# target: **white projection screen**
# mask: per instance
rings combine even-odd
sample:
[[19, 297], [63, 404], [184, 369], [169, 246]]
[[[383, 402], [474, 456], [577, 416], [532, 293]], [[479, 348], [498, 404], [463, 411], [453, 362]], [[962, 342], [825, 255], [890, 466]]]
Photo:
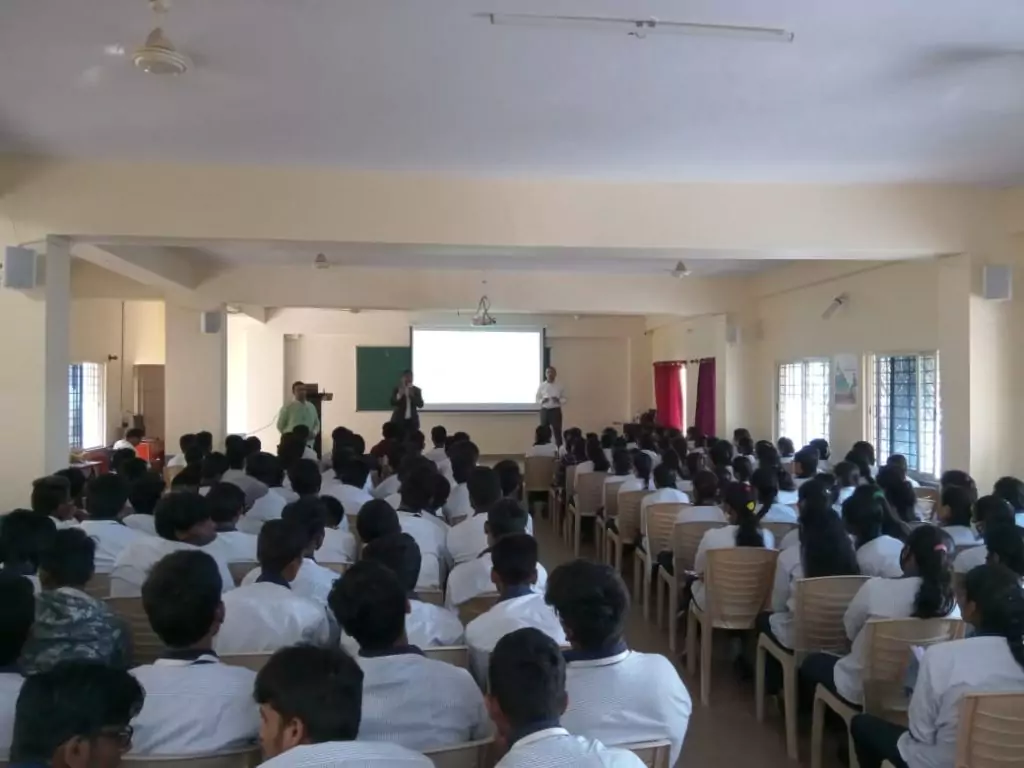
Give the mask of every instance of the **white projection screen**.
[[425, 411], [537, 411], [536, 392], [543, 375], [544, 330], [534, 328], [473, 328], [411, 327], [412, 362], [415, 384], [422, 390]]

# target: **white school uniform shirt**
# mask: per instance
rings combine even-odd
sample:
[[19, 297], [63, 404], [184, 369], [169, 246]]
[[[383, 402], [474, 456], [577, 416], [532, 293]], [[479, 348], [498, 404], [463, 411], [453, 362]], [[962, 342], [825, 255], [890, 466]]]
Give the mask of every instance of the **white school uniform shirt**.
[[[488, 547], [487, 535], [485, 529], [487, 517], [485, 513], [471, 515], [471, 516], [447, 530], [446, 546], [452, 561], [456, 565], [475, 559]], [[533, 535], [532, 517], [528, 517], [526, 533]]]
[[554, 443], [546, 443], [548, 444], [537, 445], [533, 445], [528, 448], [525, 453], [525, 457], [558, 457], [558, 446]]
[[481, 691], [468, 671], [445, 662], [426, 658], [415, 651], [367, 658], [361, 655], [356, 658], [364, 673], [363, 686], [362, 714], [358, 739], [396, 743], [411, 749], [451, 746], [487, 737], [493, 729], [486, 711]]
[[225, 593], [234, 588], [234, 579], [220, 550], [214, 546], [215, 542], [200, 548], [182, 541], [173, 541], [156, 536], [151, 537], [141, 535], [119, 554], [110, 573], [111, 579], [111, 597], [141, 597], [141, 588], [151, 568], [165, 556], [174, 552], [184, 550], [199, 550], [207, 553], [215, 560], [222, 579], [222, 588]]
[[0, 760], [7, 760], [12, 742], [16, 703], [25, 679], [21, 674], [13, 673], [0, 673]]
[[444, 446], [436, 446], [422, 453], [423, 456], [437, 464], [447, 460], [447, 454]]
[[473, 515], [473, 509], [469, 499], [468, 487], [466, 483], [460, 483], [452, 486], [448, 499], [444, 506], [444, 512], [446, 520], [450, 521]]
[[304, 449], [302, 458], [307, 460], [311, 460], [315, 461], [319, 463], [320, 459], [315, 450], [307, 445]]
[[254, 653], [273, 652], [280, 648], [301, 643], [308, 643], [326, 647], [332, 641], [332, 630], [326, 607], [298, 594], [292, 589], [268, 581], [243, 585], [224, 596], [225, 619], [214, 641], [214, 649], [220, 654]]
[[[303, 561], [298, 573], [290, 586], [294, 594], [311, 600], [321, 606], [326, 606], [327, 600], [334, 583], [341, 576], [332, 570], [321, 566], [313, 560], [307, 557]], [[263, 570], [257, 566], [246, 574], [242, 581], [240, 587], [255, 584]]]
[[357, 548], [354, 536], [339, 526], [339, 528], [326, 528], [323, 545], [315, 552], [316, 560], [321, 563], [352, 563], [356, 561]]
[[776, 499], [776, 503], [787, 505], [798, 503], [799, 499], [798, 490], [788, 491], [780, 490]]
[[689, 496], [675, 488], [660, 488], [642, 498], [640, 506], [641, 530], [643, 537], [643, 546], [645, 551], [648, 551], [647, 520], [647, 511], [650, 506], [654, 504], [665, 503], [676, 503], [689, 504]]
[[184, 453], [180, 453], [175, 455], [170, 458], [166, 465], [169, 468], [186, 467], [186, 462]]
[[156, 536], [155, 523], [154, 515], [135, 513], [127, 516], [122, 520], [123, 524], [133, 530], [147, 535]]
[[321, 496], [330, 496], [338, 500], [342, 505], [346, 515], [357, 515], [364, 504], [374, 499], [373, 495], [361, 488], [336, 482], [322, 488]]
[[632, 491], [645, 490], [654, 490], [653, 480], [644, 481], [634, 475], [629, 477], [618, 487], [618, 492], [620, 496], [624, 493]]
[[394, 744], [359, 741], [343, 742], [339, 741], [299, 745], [261, 764], [261, 768], [372, 768], [376, 766], [402, 768], [433, 768], [433, 762], [425, 755]]
[[965, 574], [976, 567], [986, 564], [988, 553], [987, 547], [983, 544], [969, 548], [957, 553], [953, 563], [953, 568], [955, 573]]
[[[768, 510], [761, 518], [761, 523], [798, 523], [798, 518], [797, 512], [790, 506], [776, 502]], [[759, 504], [754, 512], [760, 514], [763, 505]]]
[[499, 640], [508, 634], [522, 628], [535, 628], [541, 630], [559, 645], [567, 644], [564, 630], [553, 608], [546, 603], [543, 594], [532, 593], [525, 595], [501, 600], [486, 612], [473, 620], [466, 626], [465, 635], [470, 652], [471, 671], [482, 687], [486, 687], [489, 658]]
[[449, 556], [446, 546], [447, 525], [440, 525], [441, 521], [427, 519], [426, 514], [417, 514], [399, 510], [398, 516], [402, 531], [412, 536], [419, 547], [422, 559], [417, 588], [436, 588], [442, 585], [442, 575], [448, 572]]
[[983, 542], [976, 535], [970, 526], [949, 525], [951, 526], [942, 526], [942, 530], [949, 534], [958, 550], [962, 548], [966, 549], [981, 545], [983, 547]]
[[375, 487], [371, 493], [374, 498], [379, 499], [383, 499], [392, 494], [400, 491], [401, 484], [397, 473], [389, 476], [383, 480]]
[[257, 535], [265, 522], [275, 519], [280, 519], [284, 508], [289, 502], [298, 499], [297, 495], [281, 487], [270, 488], [268, 493], [257, 500], [238, 523], [238, 529], [244, 532]]
[[130, 449], [137, 452], [135, 446], [125, 439], [119, 439], [114, 443], [112, 447], [112, 451], [114, 451], [126, 449]]
[[218, 531], [217, 537], [210, 546], [220, 551], [227, 563], [244, 562], [255, 562], [257, 558], [257, 536], [236, 530], [229, 531]]
[[254, 498], [258, 499], [267, 495], [269, 488], [256, 478], [249, 476], [243, 469], [229, 469], [221, 476], [221, 482], [225, 482], [233, 484], [242, 489], [248, 499]]
[[601, 742], [581, 736], [570, 735], [562, 726], [537, 731], [515, 742], [507, 754], [496, 764], [496, 768], [643, 768], [644, 764], [635, 754], [624, 749], [606, 748]]
[[[727, 549], [736, 547], [735, 537], [739, 527], [733, 524], [707, 531], [702, 538], [695, 556], [694, 571], [702, 576], [706, 568], [708, 551], [716, 549]], [[702, 579], [694, 582], [692, 586], [692, 598], [699, 608], [703, 608], [705, 604], [706, 587]], [[775, 543], [773, 533], [767, 529], [760, 529], [765, 549], [772, 549]]]
[[662, 654], [648, 654], [627, 650], [615, 655], [600, 659], [571, 661], [566, 665], [566, 687], [569, 703], [561, 723], [570, 733], [596, 739], [609, 746], [654, 741], [665, 739], [671, 742], [670, 766], [678, 761], [692, 709], [691, 697], [672, 663]]
[[861, 574], [866, 576], [894, 579], [902, 578], [903, 572], [900, 558], [905, 543], [893, 537], [884, 535], [866, 543], [857, 549], [856, 554], [858, 564]]
[[193, 661], [170, 659], [157, 659], [154, 663], [134, 668], [130, 672], [140, 683], [146, 694], [142, 711], [131, 721], [134, 731], [131, 755], [185, 755], [240, 749], [255, 744], [259, 730], [259, 712], [252, 695], [256, 674], [247, 668], [220, 663], [215, 654], [206, 654]]
[[1018, 527], [1024, 527], [1024, 512], [1017, 512], [1015, 515], [1015, 525]]
[[[493, 565], [490, 553], [486, 553], [473, 560], [455, 567], [449, 576], [445, 592], [445, 605], [451, 610], [477, 596], [496, 593], [496, 589], [491, 579]], [[537, 580], [532, 590], [536, 593], [543, 594], [546, 588], [547, 570], [538, 562], [537, 567]]]
[[769, 618], [770, 627], [777, 640], [787, 649], [792, 647], [792, 632], [794, 604], [794, 581], [803, 578], [803, 572], [800, 548], [797, 546], [782, 550], [777, 561], [771, 604], [772, 613]]
[[[844, 616], [844, 623], [847, 635], [852, 642], [851, 652], [839, 660], [834, 671], [834, 682], [839, 695], [853, 704], [861, 704], [863, 697], [863, 672], [866, 637], [865, 626], [870, 619], [885, 619], [908, 618], [912, 615], [914, 602], [922, 581], [919, 577], [899, 578], [873, 578], [863, 584], [854, 597]], [[949, 614], [949, 618], [960, 618], [959, 608], [955, 605]]]
[[961, 698], [967, 693], [1024, 693], [1024, 671], [1011, 654], [1006, 640], [1001, 637], [977, 636], [943, 643], [927, 648], [922, 659], [908, 713], [909, 731], [900, 737], [898, 745], [901, 756], [910, 768], [954, 768]]
[[78, 527], [96, 542], [95, 556], [95, 572], [99, 574], [109, 574], [113, 568], [116, 559], [124, 549], [144, 535], [116, 520], [85, 520]]
[[[410, 644], [422, 648], [464, 644], [464, 629], [457, 614], [451, 610], [415, 599], [409, 599], [410, 612], [406, 616], [406, 634]], [[353, 656], [359, 652], [359, 644], [355, 639], [343, 632], [341, 636], [341, 646]]]
[[401, 505], [401, 495], [400, 491], [395, 493], [391, 494], [384, 499], [391, 507], [397, 511]]
[[548, 382], [545, 380], [539, 386], [536, 395], [536, 402], [541, 405], [542, 409], [560, 408], [567, 400], [565, 389], [559, 382]]

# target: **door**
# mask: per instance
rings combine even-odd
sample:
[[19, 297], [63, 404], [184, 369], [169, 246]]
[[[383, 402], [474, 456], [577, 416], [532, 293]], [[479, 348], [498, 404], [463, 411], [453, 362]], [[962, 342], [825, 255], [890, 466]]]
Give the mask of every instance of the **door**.
[[143, 417], [147, 437], [164, 439], [165, 421], [165, 365], [135, 365], [134, 370], [135, 396], [135, 413]]

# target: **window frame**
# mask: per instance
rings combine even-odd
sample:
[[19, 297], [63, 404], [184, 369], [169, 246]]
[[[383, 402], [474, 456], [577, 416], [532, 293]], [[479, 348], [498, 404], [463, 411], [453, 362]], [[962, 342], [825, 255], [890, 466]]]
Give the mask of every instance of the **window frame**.
[[807, 433], [799, 435], [789, 434], [783, 431], [783, 370], [788, 366], [800, 365], [802, 369], [801, 392], [809, 392], [810, 364], [825, 365], [825, 374], [823, 382], [823, 395], [824, 434], [820, 436], [831, 443], [831, 403], [833, 382], [832, 381], [833, 370], [831, 356], [811, 356], [806, 357], [777, 361], [775, 366], [774, 429], [774, 437], [776, 441], [781, 437], [788, 437], [794, 441], [794, 445], [797, 451], [816, 437], [810, 435], [807, 426], [811, 420], [808, 413], [809, 400], [805, 397], [803, 411], [801, 415], [802, 432]]
[[[86, 451], [105, 447], [107, 434], [106, 415], [106, 368], [104, 364], [87, 361], [69, 363], [68, 372], [69, 381], [68, 386], [69, 404], [68, 437], [70, 451]], [[84, 445], [98, 440], [95, 445]]]
[[[875, 447], [879, 465], [884, 464], [889, 455], [902, 454], [908, 458], [908, 474], [916, 479], [937, 479], [942, 473], [942, 390], [940, 354], [938, 350], [927, 351], [916, 350], [912, 351], [889, 351], [868, 354], [868, 374], [867, 379], [870, 395], [867, 401], [867, 437]], [[890, 405], [889, 434], [883, 439], [881, 424], [880, 360], [892, 360], [900, 358], [915, 358], [915, 376], [914, 450], [910, 451], [904, 449], [901, 441], [893, 438], [894, 428]], [[925, 360], [934, 360], [934, 391], [930, 407], [924, 391], [928, 385]], [[934, 413], [930, 419], [925, 416], [928, 409]], [[930, 440], [927, 433], [931, 429]]]

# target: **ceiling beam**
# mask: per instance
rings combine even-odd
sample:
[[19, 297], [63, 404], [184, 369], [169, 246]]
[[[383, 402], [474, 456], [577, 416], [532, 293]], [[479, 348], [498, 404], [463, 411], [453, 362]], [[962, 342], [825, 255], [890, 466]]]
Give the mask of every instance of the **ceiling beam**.
[[117, 246], [102, 246], [79, 242], [73, 246], [73, 256], [155, 289], [173, 303], [183, 306], [201, 309], [213, 309], [221, 306], [222, 302], [196, 290], [207, 276], [205, 272], [196, 268], [191, 262], [172, 249], [153, 247], [142, 248]]

